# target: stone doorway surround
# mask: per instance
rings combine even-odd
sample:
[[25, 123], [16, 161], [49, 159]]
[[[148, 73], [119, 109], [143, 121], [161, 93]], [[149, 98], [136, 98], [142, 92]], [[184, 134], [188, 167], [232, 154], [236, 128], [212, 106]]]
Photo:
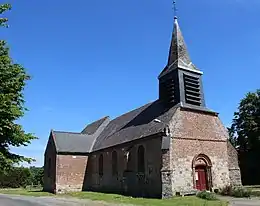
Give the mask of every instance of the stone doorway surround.
[[210, 191], [212, 191], [212, 164], [210, 159], [207, 155], [203, 154], [198, 154], [193, 158], [192, 165], [193, 181], [193, 185], [194, 189], [197, 189], [197, 184], [198, 178], [196, 169], [201, 168], [199, 169], [203, 168], [205, 169], [206, 183], [206, 189]]

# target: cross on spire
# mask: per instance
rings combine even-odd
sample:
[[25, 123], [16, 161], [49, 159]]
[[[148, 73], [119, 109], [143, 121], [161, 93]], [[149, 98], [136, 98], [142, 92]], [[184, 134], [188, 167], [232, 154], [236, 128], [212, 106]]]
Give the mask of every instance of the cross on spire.
[[173, 2], [173, 4], [174, 18], [177, 19], [177, 12], [178, 10], [177, 9], [176, 0], [173, 0], [172, 4]]

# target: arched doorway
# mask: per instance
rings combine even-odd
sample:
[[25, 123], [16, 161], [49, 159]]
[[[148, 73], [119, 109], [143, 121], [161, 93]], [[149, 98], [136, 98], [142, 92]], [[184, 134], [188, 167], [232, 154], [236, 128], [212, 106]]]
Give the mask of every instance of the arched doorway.
[[196, 156], [195, 156], [192, 163], [193, 175], [194, 184], [194, 188], [202, 191], [203, 190], [211, 190], [212, 186], [212, 181], [211, 169], [212, 165], [210, 160], [207, 155], [201, 154]]

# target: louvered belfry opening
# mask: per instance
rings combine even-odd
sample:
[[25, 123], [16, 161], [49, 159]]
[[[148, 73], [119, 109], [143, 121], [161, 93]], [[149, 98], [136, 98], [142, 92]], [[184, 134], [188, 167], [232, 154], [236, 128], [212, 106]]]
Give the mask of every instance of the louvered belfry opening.
[[161, 82], [160, 87], [160, 97], [165, 103], [170, 104], [174, 104], [175, 100], [175, 89], [174, 80], [172, 79], [168, 79], [168, 80]]
[[177, 73], [175, 72], [161, 79], [160, 78], [159, 93], [159, 98], [168, 106], [172, 106], [178, 103], [179, 101], [179, 94], [178, 89], [179, 91], [179, 86], [177, 75]]
[[201, 106], [202, 102], [201, 101], [201, 92], [200, 83], [200, 79], [199, 77], [183, 74], [184, 84], [185, 96], [185, 100], [187, 104], [195, 105], [197, 106]]

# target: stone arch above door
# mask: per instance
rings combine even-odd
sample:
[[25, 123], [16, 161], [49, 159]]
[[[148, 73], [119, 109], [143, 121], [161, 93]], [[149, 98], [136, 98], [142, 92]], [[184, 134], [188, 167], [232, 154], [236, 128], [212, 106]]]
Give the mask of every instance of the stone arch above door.
[[201, 187], [204, 189], [205, 186], [205, 189], [210, 190], [212, 189], [212, 174], [211, 170], [212, 166], [212, 163], [210, 159], [207, 155], [203, 154], [197, 154], [193, 159], [192, 164], [193, 180], [194, 188], [198, 189], [199, 188], [202, 186], [197, 184], [201, 184], [201, 179], [205, 178], [205, 182], [206, 180], [204, 187]]
[[200, 155], [196, 155], [193, 159], [192, 164], [192, 168], [194, 168], [199, 165], [204, 165], [208, 167], [212, 167], [212, 163], [210, 159], [207, 155], [203, 154], [198, 154]]

